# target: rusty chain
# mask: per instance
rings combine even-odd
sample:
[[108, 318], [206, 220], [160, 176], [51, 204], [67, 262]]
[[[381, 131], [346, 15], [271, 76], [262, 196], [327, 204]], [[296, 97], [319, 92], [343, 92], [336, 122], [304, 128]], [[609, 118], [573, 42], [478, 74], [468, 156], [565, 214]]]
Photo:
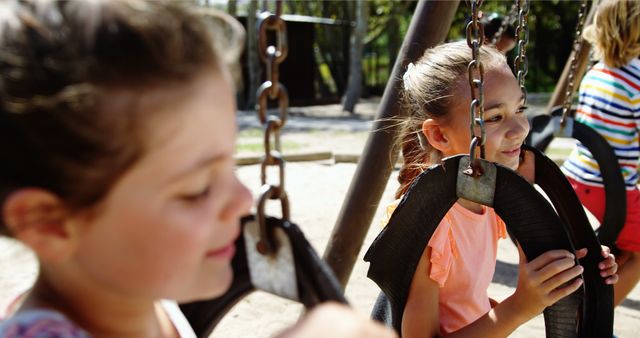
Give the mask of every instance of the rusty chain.
[[506, 16], [504, 16], [500, 26], [498, 30], [496, 31], [491, 39], [490, 44], [494, 47], [500, 39], [507, 28], [507, 27], [511, 22], [516, 13], [517, 7], [514, 2]]
[[527, 101], [527, 91], [525, 85], [525, 78], [528, 72], [528, 60], [526, 54], [526, 45], [529, 40], [528, 18], [529, 10], [529, 0], [515, 0], [518, 14], [518, 24], [516, 30], [516, 36], [518, 43], [518, 52], [514, 62], [514, 68], [516, 72], [518, 82], [523, 95], [524, 102], [523, 105], [526, 105]]
[[[479, 8], [482, 4], [483, 0], [471, 0], [471, 20], [466, 27], [466, 39], [472, 53], [472, 59], [468, 65], [468, 80], [471, 92], [470, 115], [470, 133], [471, 137], [470, 152], [471, 167], [465, 173], [474, 176], [478, 176], [482, 174], [480, 169], [479, 162], [475, 156], [476, 146], [480, 146], [480, 158], [485, 158], [484, 98], [484, 67], [479, 57], [480, 49], [484, 42], [484, 29], [483, 25], [479, 20]], [[476, 135], [476, 128], [480, 128], [480, 135]]]
[[[257, 251], [265, 255], [275, 253], [277, 245], [271, 235], [266, 229], [265, 208], [266, 200], [280, 200], [283, 219], [289, 220], [289, 203], [287, 194], [284, 187], [285, 179], [285, 162], [283, 158], [280, 139], [280, 132], [287, 121], [289, 100], [288, 93], [284, 85], [279, 82], [279, 66], [287, 56], [288, 52], [286, 25], [281, 16], [282, 10], [282, 0], [275, 0], [275, 13], [268, 12], [268, 1], [263, 1], [263, 12], [259, 15], [258, 32], [258, 54], [261, 60], [265, 65], [266, 79], [257, 90], [257, 104], [258, 118], [265, 128], [264, 137], [264, 154], [261, 166], [261, 187], [257, 203], [257, 216], [260, 229], [260, 239], [257, 244]], [[277, 167], [279, 172], [277, 184], [268, 183], [267, 174], [268, 167]], [[269, 100], [277, 100], [279, 115], [268, 115], [267, 108]]]
[[568, 75], [564, 101], [563, 103], [562, 116], [560, 122], [560, 126], [563, 127], [566, 125], [566, 119], [571, 108], [573, 98], [575, 82], [575, 75], [577, 67], [577, 60], [582, 48], [582, 32], [587, 14], [587, 0], [582, 0], [581, 3], [578, 14], [578, 20], [576, 24], [575, 35], [572, 48], [572, 57], [570, 63], [570, 67]]

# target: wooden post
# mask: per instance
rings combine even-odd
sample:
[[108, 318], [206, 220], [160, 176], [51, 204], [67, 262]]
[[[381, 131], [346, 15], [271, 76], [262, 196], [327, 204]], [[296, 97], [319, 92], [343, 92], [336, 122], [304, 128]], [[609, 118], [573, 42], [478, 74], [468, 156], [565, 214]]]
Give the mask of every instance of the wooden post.
[[398, 103], [398, 93], [401, 86], [401, 79], [408, 63], [416, 60], [423, 54], [425, 49], [443, 42], [448, 32], [459, 1], [424, 1], [418, 3], [392, 72], [376, 114], [376, 118], [360, 161], [324, 254], [324, 258], [332, 268], [343, 288], [347, 283], [369, 227], [374, 215], [397, 157], [397, 149], [394, 149], [394, 141], [399, 130], [393, 119], [402, 115]]
[[[551, 112], [552, 108], [559, 105], [562, 105], [565, 99], [569, 72], [573, 55], [575, 54], [573, 49], [568, 58], [562, 73], [558, 81], [546, 108], [547, 115]], [[591, 48], [591, 44], [583, 39], [582, 38], [580, 52], [576, 60], [576, 68], [574, 76], [574, 81], [575, 83], [572, 94], [579, 88], [579, 84], [586, 70], [589, 59], [589, 53]], [[597, 6], [597, 1], [594, 1], [585, 19], [585, 27], [593, 22], [593, 20]]]

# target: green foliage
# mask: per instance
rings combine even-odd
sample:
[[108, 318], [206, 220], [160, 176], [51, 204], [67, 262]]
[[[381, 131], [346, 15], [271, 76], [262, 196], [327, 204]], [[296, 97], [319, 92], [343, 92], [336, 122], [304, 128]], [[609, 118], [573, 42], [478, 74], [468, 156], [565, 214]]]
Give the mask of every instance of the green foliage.
[[[577, 21], [578, 9], [581, 4], [577, 1], [555, 1], [530, 1], [530, 13], [528, 17], [529, 41], [526, 47], [529, 68], [526, 80], [526, 86], [530, 92], [549, 92], [553, 90], [572, 48], [572, 42], [575, 35], [574, 29]], [[465, 38], [465, 24], [470, 15], [470, 7], [463, 0], [453, 20], [448, 39], [455, 40]], [[484, 1], [482, 8], [483, 13], [497, 12], [504, 15], [509, 12], [512, 1], [494, 1]], [[517, 51], [517, 46], [508, 56], [511, 65]]]
[[[545, 1], [530, 1], [529, 29], [530, 33], [527, 53], [529, 69], [527, 77], [527, 87], [530, 92], [547, 92], [553, 90], [571, 50], [578, 10], [580, 2], [555, 0]], [[326, 18], [337, 20], [335, 25], [316, 24], [315, 55], [318, 68], [316, 77], [320, 79], [316, 85], [321, 96], [326, 97], [339, 97], [343, 92], [348, 73], [348, 56], [350, 31], [355, 24], [355, 1], [335, 0], [316, 1], [302, 0], [284, 0], [283, 13]], [[365, 39], [365, 47], [363, 65], [368, 93], [380, 94], [387, 81], [417, 4], [417, 1], [395, 0], [368, 0], [369, 9], [368, 24], [368, 33]], [[449, 40], [463, 39], [465, 35], [465, 24], [470, 14], [469, 1], [461, 0], [448, 35]], [[514, 1], [485, 0], [480, 9], [485, 13], [497, 12], [506, 15]], [[243, 12], [247, 1], [238, 1], [238, 13]], [[508, 56], [511, 65], [516, 52], [515, 48]], [[193, 0], [202, 3], [215, 1]]]

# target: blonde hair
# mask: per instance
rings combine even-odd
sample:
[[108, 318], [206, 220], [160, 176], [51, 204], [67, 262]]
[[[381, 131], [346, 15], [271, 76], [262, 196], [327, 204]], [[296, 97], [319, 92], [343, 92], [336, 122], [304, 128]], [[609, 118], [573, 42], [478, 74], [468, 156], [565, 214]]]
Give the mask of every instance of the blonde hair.
[[586, 40], [594, 45], [595, 57], [603, 60], [609, 67], [621, 67], [627, 64], [634, 58], [640, 56], [640, 1], [636, 0], [604, 0], [598, 7], [594, 23], [586, 28], [583, 35]]
[[[411, 63], [403, 77], [403, 87], [400, 92], [401, 102], [401, 108], [406, 114], [406, 118], [401, 122], [402, 128], [397, 141], [402, 152], [404, 162], [398, 177], [400, 187], [396, 193], [397, 198], [403, 195], [416, 177], [430, 165], [436, 163], [442, 158], [442, 154], [428, 143], [422, 132], [422, 124], [426, 119], [433, 118], [444, 119], [448, 117], [454, 89], [462, 83], [467, 83], [468, 65], [471, 60], [471, 50], [464, 40], [440, 45], [426, 50], [422, 57], [415, 64]], [[483, 65], [485, 72], [502, 66], [507, 67], [505, 56], [492, 46], [484, 45], [480, 48], [479, 58]]]

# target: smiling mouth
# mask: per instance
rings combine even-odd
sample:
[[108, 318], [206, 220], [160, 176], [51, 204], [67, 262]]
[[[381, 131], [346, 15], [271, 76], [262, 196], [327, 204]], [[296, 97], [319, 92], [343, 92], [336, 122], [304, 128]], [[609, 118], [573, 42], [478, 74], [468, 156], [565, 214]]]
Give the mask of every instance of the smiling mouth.
[[509, 150], [501, 152], [506, 155], [511, 157], [515, 157], [520, 155], [520, 151], [521, 151], [520, 147], [519, 147]]
[[231, 243], [224, 247], [207, 251], [205, 255], [208, 258], [221, 259], [225, 260], [229, 260], [234, 256], [236, 249], [235, 244], [236, 243], [232, 242]]

